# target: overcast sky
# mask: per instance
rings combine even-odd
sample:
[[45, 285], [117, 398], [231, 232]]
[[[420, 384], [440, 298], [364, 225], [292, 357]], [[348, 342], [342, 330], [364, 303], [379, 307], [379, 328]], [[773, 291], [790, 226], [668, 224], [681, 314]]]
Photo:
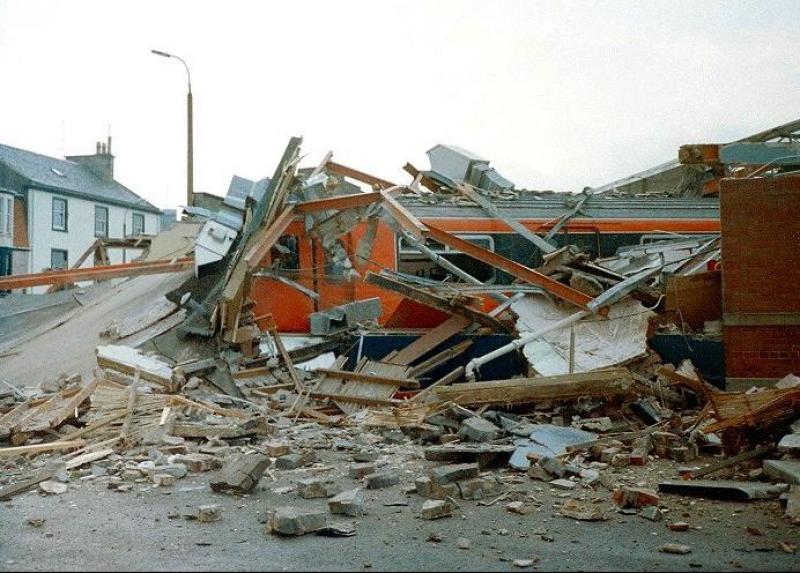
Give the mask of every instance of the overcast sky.
[[180, 62], [150, 55], [151, 48], [174, 52], [187, 60], [192, 74], [195, 132], [195, 190], [224, 194], [233, 173], [253, 179], [271, 175], [290, 136], [303, 135], [306, 164], [315, 164], [331, 149], [335, 160], [400, 183], [410, 180], [400, 169], [407, 161], [428, 169], [425, 151], [437, 143], [451, 143], [477, 152], [519, 187], [576, 191], [587, 185], [596, 186], [673, 158], [683, 143], [729, 141], [800, 117], [799, 1], [670, 2], [388, 1], [197, 2], [0, 0], [0, 143], [56, 156], [91, 153], [111, 128], [117, 180], [162, 208], [185, 203], [186, 113], [186, 75]]

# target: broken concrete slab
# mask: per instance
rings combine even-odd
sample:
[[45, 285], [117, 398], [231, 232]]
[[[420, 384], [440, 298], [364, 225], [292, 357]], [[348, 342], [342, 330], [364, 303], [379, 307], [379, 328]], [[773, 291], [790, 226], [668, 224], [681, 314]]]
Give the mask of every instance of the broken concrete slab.
[[420, 478], [415, 482], [417, 491], [422, 497], [426, 497], [432, 499], [445, 499], [449, 497], [456, 498], [460, 496], [459, 484], [455, 483], [443, 484], [441, 485], [434, 482], [429, 477]]
[[617, 506], [621, 508], [640, 508], [648, 506], [657, 506], [659, 502], [659, 497], [657, 492], [651, 489], [635, 487], [623, 487], [612, 492], [612, 499]]
[[433, 520], [452, 516], [454, 508], [451, 503], [446, 500], [426, 500], [423, 504], [420, 513], [420, 518], [428, 520]]
[[360, 479], [374, 472], [375, 468], [374, 464], [370, 463], [359, 463], [351, 465], [348, 471], [349, 477], [356, 479]]
[[443, 485], [468, 479], [478, 477], [480, 469], [479, 464], [475, 463], [468, 463], [466, 464], [455, 464], [435, 467], [430, 471], [430, 475], [432, 482], [438, 485]]
[[272, 533], [289, 536], [300, 536], [323, 529], [327, 524], [327, 516], [326, 512], [314, 510], [303, 510], [288, 506], [276, 508], [268, 520], [267, 530]]
[[297, 469], [311, 463], [315, 460], [315, 454], [311, 449], [303, 452], [284, 455], [276, 459], [275, 466], [276, 469], [287, 470]]
[[381, 489], [395, 485], [400, 482], [400, 475], [396, 472], [389, 471], [370, 474], [364, 477], [368, 489]]
[[477, 443], [462, 443], [460, 444], [445, 444], [426, 448], [424, 454], [426, 460], [456, 463], [463, 462], [477, 462], [482, 469], [494, 465], [504, 465], [515, 450], [516, 446], [508, 445]]
[[270, 459], [262, 454], [244, 454], [231, 457], [217, 476], [209, 482], [213, 492], [228, 492], [245, 493], [251, 491], [259, 481], [270, 464]]
[[269, 456], [272, 457], [279, 458], [286, 455], [290, 453], [290, 447], [288, 442], [284, 441], [274, 440], [269, 440], [264, 446]]
[[783, 483], [794, 484], [800, 484], [800, 460], [764, 460], [762, 466], [765, 474], [772, 479]]
[[195, 517], [197, 521], [204, 523], [219, 521], [222, 519], [222, 509], [218, 504], [201, 505], [196, 509]]
[[767, 484], [755, 482], [741, 482], [730, 480], [669, 480], [658, 484], [659, 492], [716, 499], [736, 501], [747, 501], [757, 499], [769, 499], [776, 498], [790, 487], [786, 484]]
[[39, 489], [46, 494], [55, 495], [59, 495], [67, 492], [67, 484], [58, 482], [59, 481], [46, 480], [39, 483]]
[[639, 516], [651, 521], [657, 522], [663, 520], [663, 514], [659, 508], [655, 506], [649, 506], [640, 510], [638, 513]]
[[154, 484], [158, 487], [172, 487], [177, 483], [177, 479], [173, 475], [169, 474], [163, 474], [159, 473], [152, 476], [152, 480]]
[[343, 491], [331, 499], [328, 503], [329, 509], [332, 514], [341, 514], [353, 517], [358, 517], [364, 514], [364, 508], [365, 500], [364, 495], [360, 488], [357, 488], [349, 490]]
[[575, 482], [568, 479], [557, 479], [549, 482], [550, 486], [558, 489], [567, 490], [572, 490], [576, 488], [578, 484]]
[[659, 547], [659, 551], [665, 553], [683, 555], [691, 553], [691, 549], [688, 545], [673, 543], [669, 543]]
[[219, 467], [220, 463], [218, 459], [211, 455], [202, 453], [189, 453], [184, 455], [176, 455], [171, 458], [172, 463], [185, 465], [188, 470], [195, 473], [208, 471]]
[[607, 519], [605, 516], [590, 505], [575, 499], [568, 499], [561, 508], [559, 514], [565, 517], [581, 521], [603, 521]]
[[598, 439], [596, 434], [573, 428], [558, 426], [550, 424], [536, 424], [535, 430], [530, 434], [527, 440], [515, 440], [514, 443], [517, 447], [511, 457], [509, 462], [510, 466], [521, 471], [529, 470], [531, 464], [529, 454], [540, 457], [561, 455], [567, 452], [567, 446], [590, 443]]
[[311, 499], [332, 497], [341, 492], [342, 488], [337, 484], [319, 479], [313, 478], [302, 479], [298, 483], [298, 494], [304, 499]]
[[[456, 486], [460, 492], [460, 498], [467, 500], [481, 500], [493, 495], [499, 494], [503, 489], [502, 483], [493, 475], [487, 475], [457, 482]], [[437, 496], [428, 496], [431, 497], [439, 497]]]
[[489, 421], [479, 417], [471, 417], [466, 419], [462, 422], [458, 433], [460, 438], [465, 441], [472, 442], [487, 442], [497, 439], [500, 435], [501, 430]]
[[784, 436], [779, 442], [777, 447], [779, 452], [788, 454], [796, 457], [800, 457], [800, 434], [795, 433], [791, 433]]

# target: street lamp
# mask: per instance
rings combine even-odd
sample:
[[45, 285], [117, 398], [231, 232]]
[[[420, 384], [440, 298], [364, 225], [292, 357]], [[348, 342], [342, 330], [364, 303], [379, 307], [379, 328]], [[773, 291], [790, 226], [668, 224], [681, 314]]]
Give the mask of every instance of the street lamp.
[[175, 55], [165, 52], [153, 49], [151, 53], [164, 57], [177, 59], [183, 64], [186, 70], [188, 83], [187, 102], [187, 206], [193, 205], [193, 121], [192, 102], [191, 79], [189, 69], [185, 61], [181, 58]]

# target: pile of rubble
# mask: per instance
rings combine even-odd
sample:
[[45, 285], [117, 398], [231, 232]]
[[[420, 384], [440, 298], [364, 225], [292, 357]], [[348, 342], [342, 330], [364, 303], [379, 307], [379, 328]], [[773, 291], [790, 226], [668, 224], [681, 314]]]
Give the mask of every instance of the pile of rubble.
[[[165, 300], [155, 301], [132, 326], [110, 325], [105, 335], [112, 340], [96, 349], [97, 369], [89, 380], [77, 375], [48, 378], [34, 396], [13, 387], [0, 393], [1, 501], [34, 487], [55, 495], [88, 479], [121, 493], [146, 486], [167, 489], [190, 473], [208, 473], [209, 492], [244, 495], [281, 472], [305, 471], [284, 493], [327, 502], [316, 510], [288, 505], [269, 508], [267, 530], [282, 535], [353, 535], [357, 527], [340, 519], [361, 517], [368, 510], [362, 490], [390, 488], [425, 498], [418, 517], [429, 520], [450, 517], [464, 502], [487, 506], [503, 502], [508, 512], [523, 515], [541, 510], [541, 503], [525, 483], [559, 492], [558, 514], [573, 520], [604, 521], [610, 512], [634, 513], [655, 522], [666, 517], [664, 496], [696, 496], [740, 501], [778, 499], [788, 520], [800, 524], [800, 379], [789, 376], [773, 387], [728, 393], [707, 382], [689, 361], [665, 365], [647, 342], [656, 330], [690, 329], [687, 302], [674, 294], [720, 262], [719, 238], [665, 240], [649, 247], [621, 249], [616, 257], [596, 260], [572, 245], [560, 248], [528, 230], [519, 233], [542, 253], [544, 263], [533, 269], [420, 221], [403, 206], [401, 196], [458, 198], [492, 210], [486, 195], [509, 192], [499, 175], [481, 172], [499, 187], [490, 191], [412, 168], [415, 179], [409, 186], [394, 185], [326, 160], [313, 170], [297, 171], [300, 139], [294, 139], [260, 195], [210, 214], [196, 236], [197, 276], [169, 296], [169, 310], [154, 312]], [[365, 333], [379, 333], [380, 303], [371, 298], [318, 312], [311, 322], [321, 335], [290, 347], [270, 314], [257, 316], [250, 288], [257, 275], [305, 288], [281, 273], [281, 236], [296, 215], [301, 215], [345, 281], [361, 281], [450, 316], [444, 322], [379, 359], [365, 357], [351, 343]], [[362, 272], [371, 249], [369, 233], [349, 251], [339, 239], [356, 225], [380, 220], [461, 281], [436, 282], [389, 270]], [[503, 286], [485, 284], [425, 246], [432, 240], [479, 259], [508, 274], [515, 281]], [[463, 362], [435, 379], [428, 374], [462, 357], [478, 338], [494, 333], [504, 334], [511, 341]], [[502, 380], [481, 380], [482, 367], [502, 357], [523, 357], [524, 371]], [[200, 506], [194, 518], [204, 522], [222, 519], [218, 506]], [[357, 191], [345, 176], [373, 186], [370, 192]], [[678, 518], [665, 521], [673, 532], [690, 527]], [[713, 332], [713, 321], [693, 321], [699, 331]], [[138, 333], [136, 348], [115, 340]], [[686, 552], [688, 547], [667, 545], [664, 552]]]

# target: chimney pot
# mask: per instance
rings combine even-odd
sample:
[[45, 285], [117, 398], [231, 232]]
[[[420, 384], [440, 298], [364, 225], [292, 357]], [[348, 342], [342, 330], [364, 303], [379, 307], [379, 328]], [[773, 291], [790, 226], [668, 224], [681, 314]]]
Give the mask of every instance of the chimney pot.
[[101, 142], [97, 141], [96, 144], [96, 154], [98, 154], [98, 156], [101, 152]]

